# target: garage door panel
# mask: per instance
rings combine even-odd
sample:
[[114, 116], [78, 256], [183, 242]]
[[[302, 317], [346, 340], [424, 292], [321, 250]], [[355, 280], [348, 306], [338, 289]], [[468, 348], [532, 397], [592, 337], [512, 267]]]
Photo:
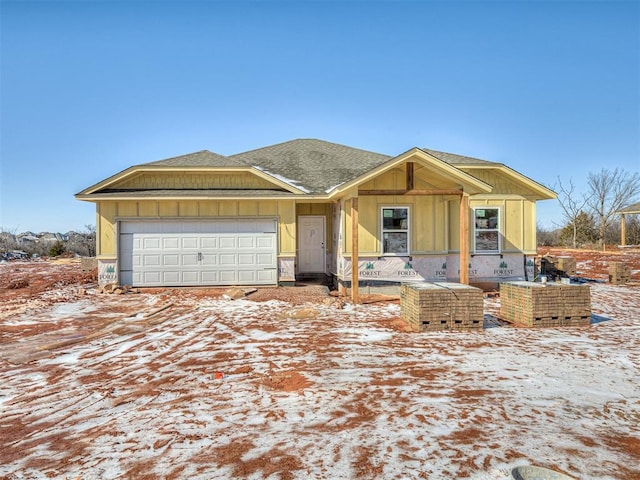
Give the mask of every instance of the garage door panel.
[[219, 248], [222, 249], [236, 249], [237, 247], [237, 237], [221, 237], [219, 240]]
[[129, 284], [144, 286], [259, 284], [277, 284], [277, 248], [276, 219], [259, 220], [251, 219], [222, 219], [208, 221], [155, 221], [121, 222], [119, 226], [119, 245], [120, 279], [130, 279]]
[[270, 270], [258, 270], [257, 273], [256, 283], [276, 283], [276, 274], [277, 270], [275, 268]]
[[273, 249], [275, 245], [275, 240], [273, 237], [267, 236], [259, 236], [261, 237], [256, 237], [256, 247], [262, 249]]
[[203, 254], [202, 257], [201, 264], [204, 266], [210, 266], [217, 265], [218, 263], [218, 255], [214, 254]]
[[199, 237], [195, 236], [186, 236], [181, 239], [182, 247], [184, 249], [199, 249], [200, 247]]
[[219, 257], [219, 265], [224, 266], [232, 266], [237, 265], [237, 258], [235, 254], [220, 254]]
[[219, 277], [218, 273], [220, 272], [207, 270], [202, 272], [202, 276], [201, 277], [203, 284], [215, 284], [219, 283]]
[[183, 272], [182, 273], [182, 283], [187, 284], [194, 284], [196, 285], [200, 283], [200, 272], [198, 271], [185, 271]]
[[179, 238], [175, 237], [164, 237], [162, 240], [162, 248], [165, 249], [178, 249], [180, 245]]
[[238, 281], [242, 283], [255, 283], [256, 279], [256, 272], [253, 270], [242, 270], [238, 271]]
[[237, 272], [234, 270], [221, 270], [219, 273], [219, 277], [221, 282], [224, 283], [236, 283], [237, 281]]
[[254, 265], [256, 264], [255, 258], [255, 254], [246, 253], [248, 254], [238, 254], [237, 259], [237, 264], [241, 266]]
[[169, 284], [179, 284], [180, 280], [180, 272], [176, 271], [165, 271], [161, 272], [157, 272], [157, 277], [154, 272], [149, 275], [148, 279], [152, 281], [158, 281], [161, 275], [162, 283]]
[[255, 238], [253, 237], [239, 237], [238, 240], [238, 247], [239, 249], [243, 249], [247, 248], [251, 249], [255, 248]]
[[271, 254], [263, 253], [255, 255], [255, 263], [256, 265], [265, 266], [270, 266], [275, 264], [276, 260], [275, 255]]
[[151, 267], [151, 266], [155, 267], [161, 265], [161, 256], [158, 254], [144, 254], [146, 255], [142, 255], [141, 264], [141, 266], [147, 267]]
[[183, 254], [179, 257], [181, 257], [182, 265], [186, 267], [194, 267], [199, 265], [198, 257], [199, 256], [195, 253], [191, 254]]
[[203, 236], [201, 239], [201, 248], [204, 249], [215, 249], [219, 248], [218, 245], [218, 240], [220, 240], [216, 237], [210, 236]]
[[[167, 281], [167, 279], [162, 279], [162, 272], [158, 271], [143, 271], [142, 274], [142, 282], [146, 284], [160, 284], [162, 280]], [[174, 272], [167, 272], [168, 276]]]
[[142, 239], [142, 248], [147, 249], [159, 249], [161, 244], [161, 240], [160, 237], [154, 237], [146, 237]]
[[180, 255], [178, 254], [164, 254], [163, 256], [163, 260], [162, 262], [163, 266], [167, 266], [171, 267], [180, 265]]

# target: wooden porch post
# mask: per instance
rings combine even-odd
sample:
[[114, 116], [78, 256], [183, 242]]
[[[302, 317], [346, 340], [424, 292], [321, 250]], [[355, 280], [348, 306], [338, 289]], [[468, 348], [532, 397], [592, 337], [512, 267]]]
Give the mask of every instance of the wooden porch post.
[[460, 198], [460, 284], [469, 284], [469, 251], [470, 253], [469, 244], [469, 196], [463, 194]]
[[621, 245], [624, 246], [626, 245], [626, 227], [625, 214], [621, 214]]
[[358, 270], [359, 244], [358, 232], [359, 228], [358, 207], [358, 198], [354, 196], [351, 200], [351, 209], [352, 225], [351, 234], [352, 238], [351, 259], [352, 266], [351, 277], [351, 298], [353, 303], [356, 304], [359, 302], [359, 274]]

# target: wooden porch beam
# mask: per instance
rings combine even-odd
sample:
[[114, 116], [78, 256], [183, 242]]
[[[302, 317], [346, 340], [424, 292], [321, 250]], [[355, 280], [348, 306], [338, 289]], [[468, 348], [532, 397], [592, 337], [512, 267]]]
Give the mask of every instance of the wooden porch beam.
[[410, 189], [412, 190], [361, 190], [357, 193], [361, 196], [382, 195], [404, 195], [423, 196], [446, 195], [453, 195], [462, 196], [464, 191], [455, 189], [439, 190], [438, 189], [428, 190]]
[[406, 167], [406, 187], [408, 191], [414, 189], [414, 163], [412, 162], [407, 162]]
[[626, 228], [625, 213], [621, 214], [621, 246], [626, 246]]
[[358, 232], [359, 228], [358, 207], [358, 197], [351, 198], [351, 208], [352, 230], [351, 235], [352, 239], [351, 252], [351, 298], [353, 303], [355, 304], [359, 303], [359, 270], [358, 272], [359, 264], [359, 237]]
[[461, 284], [469, 284], [469, 254], [470, 250], [469, 245], [469, 195], [463, 195], [460, 199], [460, 281]]

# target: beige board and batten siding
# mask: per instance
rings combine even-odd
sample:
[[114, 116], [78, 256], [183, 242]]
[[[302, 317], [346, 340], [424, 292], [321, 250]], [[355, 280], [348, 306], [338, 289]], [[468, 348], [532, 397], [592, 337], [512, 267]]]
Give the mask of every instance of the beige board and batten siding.
[[[409, 207], [410, 254], [414, 255], [447, 252], [447, 206], [448, 198], [441, 196], [361, 196], [359, 200], [359, 244], [360, 256], [380, 256], [382, 251], [381, 240], [381, 208], [386, 207]], [[343, 227], [346, 234], [343, 239], [342, 250], [349, 257], [351, 253], [351, 245], [350, 241], [352, 229], [351, 222], [351, 200], [345, 200]]]
[[114, 188], [135, 190], [140, 189], [182, 189], [186, 188], [195, 189], [234, 189], [238, 188], [247, 189], [269, 189], [274, 188], [274, 184], [265, 179], [246, 172], [219, 172], [215, 174], [205, 174], [201, 172], [157, 172], [141, 171], [117, 183]]
[[[512, 253], [519, 252], [534, 255], [536, 251], [535, 220], [535, 202], [522, 198], [517, 197], [496, 199], [482, 198], [482, 196], [471, 197], [470, 204], [470, 209], [486, 207], [494, 207], [499, 209], [500, 213], [500, 231], [502, 238], [501, 247], [501, 251], [505, 253]], [[473, 249], [473, 228], [470, 228], [470, 245]], [[472, 213], [470, 217], [473, 222]], [[533, 223], [533, 233], [531, 223]]]
[[269, 217], [278, 219], [278, 256], [295, 257], [295, 204], [293, 200], [175, 200], [109, 201], [103, 200], [97, 203], [97, 219], [100, 233], [97, 254], [99, 258], [115, 258], [117, 253], [117, 221], [144, 219], [152, 220], [181, 218], [204, 219], [250, 217]]

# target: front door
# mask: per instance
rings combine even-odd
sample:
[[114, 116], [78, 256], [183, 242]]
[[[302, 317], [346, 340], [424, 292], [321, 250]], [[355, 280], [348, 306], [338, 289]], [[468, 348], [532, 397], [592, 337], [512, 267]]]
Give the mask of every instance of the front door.
[[298, 273], [325, 273], [325, 216], [298, 216]]

